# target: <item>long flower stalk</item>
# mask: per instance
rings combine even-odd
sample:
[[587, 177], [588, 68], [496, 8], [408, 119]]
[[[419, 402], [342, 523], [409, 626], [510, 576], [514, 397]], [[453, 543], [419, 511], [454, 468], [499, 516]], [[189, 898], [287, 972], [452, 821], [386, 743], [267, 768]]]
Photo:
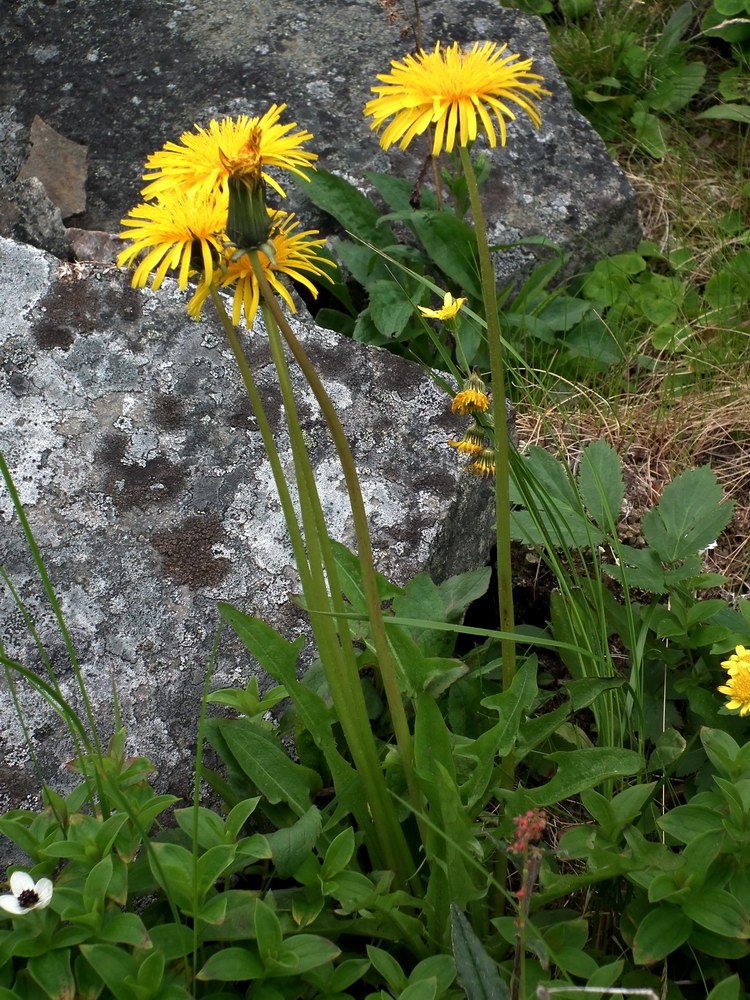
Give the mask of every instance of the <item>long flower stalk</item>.
[[[250, 254], [263, 299], [263, 315], [285, 410], [297, 479], [297, 485], [311, 575], [311, 588], [305, 593], [316, 641], [338, 717], [358, 771], [365, 787], [381, 853], [404, 886], [411, 879], [415, 867], [386, 786], [371, 729], [359, 678], [334, 559], [309, 457], [297, 415], [296, 406], [279, 333], [280, 328], [288, 344], [290, 336], [298, 344], [266, 280], [257, 256]], [[309, 382], [314, 370], [311, 366], [301, 368]], [[341, 617], [330, 618], [331, 609]], [[324, 412], [327, 422], [331, 414]]]
[[311, 388], [330, 431], [343, 472], [351, 506], [370, 628], [381, 677], [412, 806], [418, 816], [421, 800], [414, 774], [412, 741], [381, 609], [366, 511], [356, 468], [346, 436], [337, 413], [313, 365], [287, 322], [260, 269], [256, 267], [256, 273], [262, 294], [288, 346]]
[[[497, 306], [495, 278], [487, 239], [485, 222], [476, 178], [468, 149], [460, 144], [459, 150], [473, 217], [480, 268], [481, 283], [487, 326], [494, 418], [496, 479], [495, 488], [496, 507], [495, 526], [497, 550], [497, 571], [500, 630], [511, 635], [514, 631], [514, 615], [510, 537], [510, 497], [509, 490], [510, 474], [509, 461], [510, 449], [505, 402], [506, 394], [505, 368]], [[501, 642], [503, 688], [508, 691], [516, 671], [516, 640], [505, 638]]]

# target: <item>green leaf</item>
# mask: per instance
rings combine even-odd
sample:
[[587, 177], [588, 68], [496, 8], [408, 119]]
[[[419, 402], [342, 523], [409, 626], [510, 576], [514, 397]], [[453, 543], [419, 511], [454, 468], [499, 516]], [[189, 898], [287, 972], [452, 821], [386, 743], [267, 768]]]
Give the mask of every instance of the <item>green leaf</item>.
[[277, 957], [281, 949], [283, 939], [283, 935], [280, 921], [274, 910], [262, 900], [258, 899], [255, 906], [254, 922], [257, 945], [259, 954], [264, 963], [267, 964], [269, 960]]
[[204, 981], [216, 980], [228, 982], [261, 979], [265, 974], [265, 968], [254, 948], [224, 947], [209, 958], [197, 974], [196, 979]]
[[662, 561], [671, 564], [694, 554], [714, 541], [730, 521], [734, 504], [730, 501], [722, 501], [722, 491], [709, 465], [687, 471], [665, 486], [656, 507], [646, 512], [642, 520], [642, 532], [647, 543], [658, 555]]
[[697, 114], [695, 117], [700, 119], [727, 120], [750, 124], [750, 105], [733, 103], [723, 103], [725, 104], [714, 105]]
[[734, 974], [724, 979], [714, 987], [708, 995], [706, 1000], [740, 1000], [741, 981], [738, 974]]
[[75, 984], [70, 964], [71, 954], [69, 950], [55, 950], [28, 959], [27, 968], [29, 973], [32, 978], [51, 1000], [70, 1000], [75, 991]]
[[435, 1000], [437, 993], [437, 982], [433, 977], [412, 983], [399, 995], [398, 1000]]
[[430, 257], [447, 276], [464, 290], [477, 299], [481, 299], [481, 288], [474, 231], [470, 226], [447, 211], [435, 212], [426, 211], [414, 214], [410, 224]]
[[709, 832], [720, 832], [723, 828], [723, 818], [721, 814], [712, 809], [696, 805], [682, 805], [671, 810], [657, 820], [659, 827], [664, 830], [680, 842], [686, 844], [690, 843], [693, 839]]
[[383, 336], [391, 338], [400, 334], [415, 312], [415, 305], [421, 302], [425, 293], [421, 286], [411, 297], [401, 285], [394, 280], [378, 280], [369, 285], [370, 304], [369, 309], [371, 318], [378, 330]]
[[453, 955], [456, 965], [456, 978], [469, 1000], [510, 1000], [510, 993], [506, 984], [501, 978], [497, 967], [487, 954], [478, 938], [465, 916], [455, 904], [451, 904], [451, 938]]
[[619, 459], [614, 449], [602, 439], [591, 443], [585, 447], [581, 455], [578, 479], [578, 486], [584, 502], [595, 523], [605, 531], [609, 531], [616, 523], [619, 517], [624, 495], [624, 483]]
[[323, 880], [327, 880], [333, 877], [343, 870], [348, 865], [355, 850], [355, 843], [354, 832], [351, 827], [347, 827], [338, 834], [331, 843], [326, 851], [320, 875]]
[[683, 904], [683, 912], [700, 926], [712, 932], [726, 937], [746, 939], [750, 936], [750, 925], [748, 917], [734, 896], [725, 890], [701, 888]]
[[524, 797], [534, 806], [539, 807], [548, 806], [561, 801], [612, 778], [624, 777], [639, 773], [643, 767], [643, 760], [639, 754], [634, 751], [601, 747], [592, 747], [584, 750], [560, 751], [548, 754], [547, 759], [558, 764], [557, 772], [550, 781], [540, 787], [524, 791]]
[[273, 976], [300, 975], [312, 969], [328, 964], [337, 958], [341, 953], [340, 949], [330, 941], [317, 935], [299, 934], [289, 938], [285, 939], [277, 957], [273, 962], [269, 962], [268, 975]]
[[393, 233], [387, 225], [378, 226], [379, 212], [369, 200], [347, 181], [322, 169], [322, 167], [308, 173], [309, 181], [295, 181], [300, 191], [318, 207], [332, 216], [348, 231], [365, 241], [381, 248], [385, 248], [394, 242]]
[[271, 849], [273, 861], [280, 878], [290, 878], [310, 853], [315, 845], [322, 829], [322, 817], [317, 807], [311, 806], [305, 814], [291, 826], [281, 828], [266, 835], [266, 839]]
[[390, 990], [395, 993], [403, 989], [407, 984], [407, 979], [397, 960], [388, 952], [375, 946], [367, 944], [366, 948], [368, 956], [374, 968], [385, 980]]
[[632, 947], [634, 961], [638, 964], [647, 965], [664, 959], [686, 941], [692, 929], [692, 921], [679, 907], [663, 903], [651, 909], [640, 923], [636, 931]]
[[109, 916], [99, 931], [97, 936], [102, 941], [118, 944], [127, 944], [137, 948], [152, 947], [147, 930], [140, 917], [130, 912], [116, 912]]
[[648, 103], [652, 109], [669, 113], [673, 113], [685, 107], [702, 86], [706, 75], [706, 66], [701, 62], [693, 61], [663, 70], [661, 80], [648, 97]]
[[138, 968], [134, 958], [123, 949], [107, 944], [96, 944], [92, 945], [82, 944], [79, 949], [86, 960], [100, 977], [111, 992], [118, 1000], [142, 1000], [133, 986], [129, 985], [126, 981], [135, 982]]
[[635, 129], [636, 138], [648, 154], [657, 159], [662, 158], [666, 155], [668, 147], [665, 127], [658, 117], [641, 108], [633, 112], [631, 121]]
[[518, 668], [508, 690], [483, 699], [480, 705], [498, 714], [499, 722], [476, 739], [471, 749], [472, 756], [486, 757], [505, 756], [510, 752], [517, 738], [520, 724], [525, 712], [530, 708], [536, 697], [538, 691], [536, 679], [537, 669], [537, 659], [535, 655], [527, 658]]
[[294, 763], [280, 746], [254, 728], [249, 719], [223, 720], [220, 728], [221, 734], [242, 770], [271, 803], [287, 802], [300, 817], [306, 814], [310, 806], [311, 782], [317, 778], [310, 770]]

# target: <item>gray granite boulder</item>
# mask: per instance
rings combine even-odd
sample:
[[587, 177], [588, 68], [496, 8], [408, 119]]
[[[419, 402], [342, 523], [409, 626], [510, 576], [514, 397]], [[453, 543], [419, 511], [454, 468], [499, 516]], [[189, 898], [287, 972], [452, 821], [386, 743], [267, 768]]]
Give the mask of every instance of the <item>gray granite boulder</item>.
[[[229, 600], [292, 637], [305, 629], [302, 616], [287, 596], [299, 586], [269, 466], [221, 328], [209, 309], [200, 324], [188, 319], [183, 308], [187, 297], [169, 280], [158, 293], [130, 289], [126, 275], [107, 266], [64, 264], [35, 249], [0, 238], [0, 443], [61, 604], [104, 734], [111, 727], [111, 683], [115, 683], [131, 750], [154, 759], [177, 791], [189, 791], [199, 699], [218, 620], [216, 600]], [[291, 321], [329, 390], [347, 432], [360, 473], [380, 571], [400, 584], [425, 568], [438, 578], [485, 564], [492, 536], [492, 489], [487, 483], [467, 475], [446, 441], [467, 422], [449, 414], [448, 398], [419, 366], [316, 328], [302, 313]], [[0, 483], [0, 561], [36, 625], [66, 694], [76, 701], [72, 670], [6, 492]], [[295, 376], [301, 417], [332, 534], [352, 546], [353, 526], [339, 468], [309, 389]], [[8, 695], [0, 682], [0, 810], [31, 800], [38, 791]], [[47, 778], [57, 785], [72, 751], [55, 716], [22, 684], [19, 697]], [[287, 468], [292, 468], [279, 397], [260, 320], [243, 340]], [[0, 587], [0, 640], [8, 656], [39, 668], [39, 656], [8, 591]], [[253, 666], [244, 650], [228, 634], [222, 641], [211, 686], [244, 685]]]
[[[366, 170], [393, 170], [416, 180], [426, 151], [426, 140], [414, 141], [407, 152], [382, 151], [361, 112], [379, 73], [416, 46], [414, 26], [397, 20], [390, 23], [377, 0], [328, 0], [324, 3], [175, 0], [17, 0], [4, 14], [4, 29], [0, 36], [0, 63], [5, 111], [0, 114], [2, 173], [14, 180], [27, 155], [28, 130], [36, 114], [63, 135], [88, 148], [87, 208], [74, 222], [83, 228], [114, 231], [126, 210], [137, 201], [142, 165], [148, 154], [193, 125], [226, 115], [263, 113], [272, 102], [288, 104], [288, 117], [311, 130], [321, 165], [361, 184]], [[491, 153], [495, 166], [485, 191], [491, 241], [508, 244], [522, 237], [545, 235], [571, 253], [572, 270], [603, 256], [633, 248], [640, 236], [632, 190], [594, 131], [576, 111], [550, 55], [549, 39], [540, 19], [500, 7], [496, 0], [420, 0], [420, 43], [428, 50], [437, 42], [484, 40], [507, 41], [510, 51], [532, 56], [552, 95], [542, 101], [542, 127], [536, 132], [523, 114], [509, 126], [508, 146]], [[500, 275], [509, 279], [527, 272], [535, 260], [529, 250], [506, 251], [497, 263]], [[292, 197], [304, 219], [330, 232], [333, 225], [296, 193]], [[407, 16], [413, 14], [413, 4], [402, 3]]]

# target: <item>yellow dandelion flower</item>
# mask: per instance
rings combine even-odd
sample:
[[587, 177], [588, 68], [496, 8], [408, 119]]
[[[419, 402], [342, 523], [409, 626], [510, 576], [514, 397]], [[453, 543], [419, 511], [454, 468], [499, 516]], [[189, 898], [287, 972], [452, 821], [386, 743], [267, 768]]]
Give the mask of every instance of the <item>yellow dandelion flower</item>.
[[728, 660], [722, 662], [721, 666], [725, 669], [732, 675], [744, 669], [750, 670], [750, 651], [741, 645], [737, 645], [734, 653], [730, 656]]
[[137, 205], [121, 223], [125, 230], [120, 233], [120, 239], [132, 241], [130, 246], [120, 252], [117, 259], [118, 266], [129, 266], [145, 250], [145, 255], [135, 267], [131, 283], [135, 287], [143, 287], [153, 271], [152, 289], [159, 288], [168, 271], [178, 269], [177, 279], [180, 288], [185, 288], [189, 275], [197, 270], [208, 276], [213, 274], [216, 261], [222, 252], [225, 241], [224, 231], [227, 215], [227, 199], [225, 195], [187, 195], [174, 193], [163, 200]]
[[463, 389], [456, 394], [451, 405], [451, 411], [463, 415], [486, 411], [489, 407], [490, 403], [485, 391], [485, 383], [474, 370], [465, 383]]
[[493, 449], [489, 448], [484, 448], [474, 462], [473, 462], [466, 468], [473, 474], [488, 478], [495, 475], [495, 454]]
[[392, 118], [380, 137], [380, 144], [385, 150], [397, 142], [403, 150], [414, 136], [425, 132], [431, 125], [435, 126], [432, 153], [437, 156], [441, 150], [453, 151], [457, 134], [459, 145], [464, 146], [476, 138], [479, 127], [485, 132], [492, 148], [497, 144], [494, 116], [502, 145], [506, 142], [506, 119], [515, 120], [516, 115], [506, 102], [511, 102], [527, 114], [535, 128], [540, 126], [540, 114], [534, 102], [550, 92], [541, 88], [542, 76], [529, 72], [533, 61], [529, 58], [520, 60], [517, 54], [502, 55], [507, 46], [491, 42], [475, 43], [470, 50], [462, 50], [456, 42], [442, 50], [439, 41], [432, 52], [419, 51], [414, 55], [406, 55], [402, 62], [391, 61], [391, 72], [377, 77], [384, 84], [370, 89], [378, 96], [366, 104], [364, 114], [373, 118], [371, 128], [378, 132], [388, 118]]
[[742, 646], [737, 646], [735, 653], [726, 661], [722, 662], [722, 667], [727, 670], [729, 675], [725, 684], [718, 687], [717, 690], [730, 698], [725, 707], [730, 710], [739, 709], [740, 717], [750, 713], [750, 652]]
[[485, 433], [481, 426], [475, 423], [472, 423], [460, 441], [449, 440], [449, 445], [453, 446], [460, 452], [473, 457], [477, 456], [483, 451], [485, 444]]
[[[322, 239], [311, 239], [318, 231], [292, 232], [299, 224], [291, 213], [277, 212], [275, 216], [273, 228], [269, 238], [269, 250], [273, 249], [273, 260], [262, 250], [258, 250], [258, 258], [265, 276], [274, 291], [282, 297], [292, 311], [296, 311], [289, 291], [280, 280], [280, 275], [285, 275], [304, 285], [313, 296], [317, 298], [317, 289], [306, 275], [331, 278], [320, 266], [334, 266], [332, 261], [317, 255], [316, 251], [326, 242]], [[250, 328], [254, 320], [260, 300], [260, 289], [248, 255], [243, 255], [236, 260], [228, 258], [214, 274], [212, 284], [222, 287], [234, 286], [232, 321], [236, 326], [244, 313], [245, 325]], [[198, 317], [209, 290], [208, 285], [200, 285], [188, 305], [188, 312], [194, 319]]]
[[442, 308], [435, 310], [419, 306], [418, 308], [420, 313], [427, 318], [431, 318], [444, 321], [454, 318], [457, 314], [461, 307], [467, 300], [465, 297], [454, 299], [450, 292], [446, 292], [444, 295]]
[[242, 115], [235, 119], [211, 120], [207, 129], [194, 125], [196, 132], [184, 132], [179, 143], [169, 142], [147, 159], [144, 180], [152, 181], [141, 192], [146, 199], [162, 196], [163, 192], [177, 189], [182, 191], [197, 190], [203, 192], [226, 186], [226, 178], [230, 172], [238, 173], [245, 169], [252, 172], [260, 165], [263, 179], [284, 198], [285, 191], [263, 168], [278, 167], [292, 172], [304, 178], [303, 168], [312, 168], [317, 155], [302, 148], [302, 144], [312, 139], [312, 134], [303, 130], [293, 132], [297, 123], [280, 124], [279, 118], [287, 105], [272, 105], [264, 115], [257, 117]]

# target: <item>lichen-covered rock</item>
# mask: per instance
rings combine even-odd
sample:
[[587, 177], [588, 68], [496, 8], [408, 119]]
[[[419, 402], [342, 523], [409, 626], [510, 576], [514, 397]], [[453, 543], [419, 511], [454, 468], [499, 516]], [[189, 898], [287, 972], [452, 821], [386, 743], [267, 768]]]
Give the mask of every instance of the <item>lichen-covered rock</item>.
[[[177, 791], [189, 790], [199, 700], [217, 625], [216, 600], [229, 600], [292, 637], [304, 629], [303, 617], [287, 596], [299, 587], [282, 515], [261, 441], [220, 326], [210, 313], [198, 324], [186, 318], [185, 297], [170, 281], [157, 293], [130, 289], [125, 275], [112, 268], [64, 264], [31, 248], [0, 239], [0, 442], [60, 602], [103, 733], [110, 728], [113, 682], [132, 750], [154, 759]], [[378, 569], [399, 584], [425, 568], [441, 577], [485, 563], [492, 536], [492, 487], [466, 474], [445, 441], [466, 423], [450, 415], [447, 397], [420, 367], [379, 350], [351, 343], [299, 316], [291, 322], [328, 388], [352, 445], [371, 524]], [[79, 705], [71, 666], [6, 491], [0, 486], [0, 560], [39, 631], [66, 696]], [[325, 511], [334, 536], [352, 546], [355, 537], [342, 476], [311, 393], [299, 375], [294, 376], [300, 412]], [[0, 811], [38, 792], [9, 697], [0, 697]], [[20, 684], [19, 698], [47, 778], [57, 784], [72, 750], [57, 720], [36, 694]], [[279, 395], [261, 321], [242, 339], [290, 478], [292, 466]], [[41, 670], [40, 657], [9, 592], [0, 590], [0, 639], [8, 656]], [[244, 684], [253, 666], [238, 642], [225, 635], [214, 668], [212, 687]]]
[[[87, 211], [76, 223], [84, 228], [114, 231], [124, 213], [137, 202], [143, 161], [155, 148], [215, 116], [263, 113], [272, 102], [288, 104], [288, 118], [311, 130], [321, 165], [362, 185], [366, 170], [393, 170], [416, 180], [423, 165], [428, 140], [414, 140], [407, 151], [382, 151], [361, 112], [378, 75], [415, 46], [415, 32], [400, 21], [390, 22], [376, 0], [327, 0], [323, 3], [192, 0], [60, 0], [51, 6], [35, 0], [18, 0], [7, 13], [0, 43], [0, 64], [5, 65], [6, 94], [18, 121], [28, 126], [37, 114], [65, 136], [88, 147]], [[508, 146], [492, 151], [493, 170], [484, 192], [492, 242], [508, 243], [544, 234], [570, 253], [572, 270], [600, 257], [635, 247], [640, 237], [633, 194], [623, 174], [611, 160], [600, 138], [574, 109], [569, 94], [551, 58], [548, 36], [540, 19], [502, 7], [494, 0], [420, 0], [419, 43], [429, 50], [438, 41], [467, 43], [484, 39], [508, 43], [508, 51], [530, 56], [553, 96], [542, 99], [542, 127], [536, 132], [524, 114], [509, 124]], [[509, 280], [529, 271], [535, 260], [530, 249], [514, 248], [497, 257], [498, 274]], [[291, 190], [292, 206], [328, 233], [332, 224]], [[18, 137], [14, 130], [1, 156], [19, 162]], [[402, 3], [407, 18], [413, 16], [413, 4]]]

